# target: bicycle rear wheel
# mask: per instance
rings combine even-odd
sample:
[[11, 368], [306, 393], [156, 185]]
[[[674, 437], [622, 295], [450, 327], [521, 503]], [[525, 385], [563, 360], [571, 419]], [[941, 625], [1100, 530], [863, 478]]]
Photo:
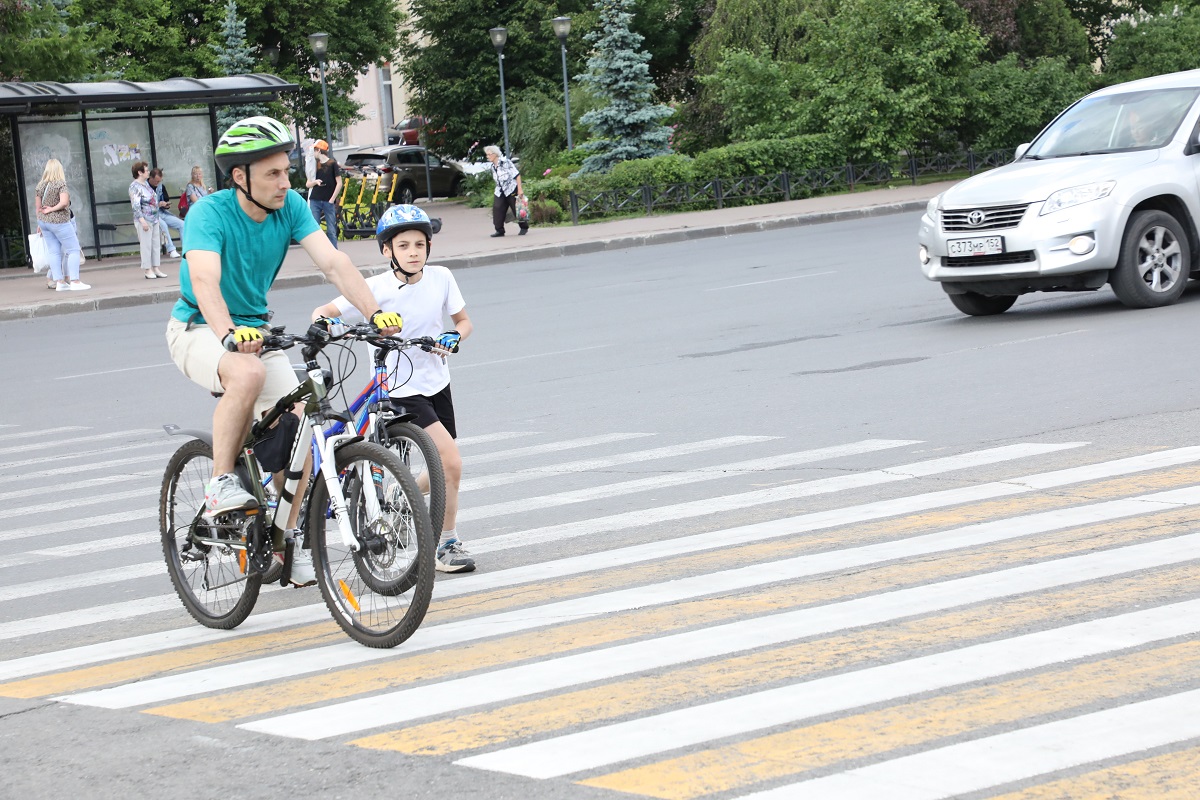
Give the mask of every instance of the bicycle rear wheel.
[[212, 447], [199, 439], [184, 444], [171, 458], [165, 471], [160, 497], [160, 527], [162, 546], [170, 578], [186, 609], [203, 626], [220, 629], [231, 629], [242, 623], [254, 607], [261, 585], [261, 575], [247, 569], [244, 547], [248, 531], [247, 520], [239, 515], [225, 515], [228, 525], [216, 525], [202, 517], [206, 484], [212, 476]]
[[446, 495], [444, 473], [440, 455], [433, 440], [423, 428], [411, 422], [391, 422], [383, 426], [380, 443], [396, 454], [417, 480], [419, 486], [424, 493], [423, 483], [428, 482], [428, 506], [431, 528], [435, 534], [440, 534], [443, 528]]
[[428, 512], [412, 476], [393, 453], [374, 442], [357, 442], [338, 449], [335, 463], [347, 507], [349, 524], [359, 545], [357, 552], [343, 543], [338, 524], [331, 519], [328, 489], [323, 479], [313, 482], [307, 519], [319, 587], [332, 616], [350, 637], [369, 647], [391, 648], [406, 640], [417, 630], [427, 611], [433, 589], [436, 540], [429, 523]]

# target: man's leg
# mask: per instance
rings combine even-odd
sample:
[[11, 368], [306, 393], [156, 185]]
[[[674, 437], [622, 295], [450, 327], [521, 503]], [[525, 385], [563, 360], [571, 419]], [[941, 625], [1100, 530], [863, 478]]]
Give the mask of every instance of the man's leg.
[[[182, 235], [184, 227], [184, 221], [170, 214], [159, 217], [164, 221], [168, 228], [179, 231], [180, 235], [180, 243], [182, 243]], [[178, 252], [173, 240], [168, 229], [168, 243], [172, 257], [178, 257]]]
[[336, 206], [332, 201], [324, 203], [324, 212], [326, 219], [326, 231], [331, 243], [337, 250], [338, 240], [338, 233], [337, 210]]
[[239, 452], [251, 423], [255, 402], [262, 390], [266, 376], [265, 368], [257, 356], [240, 353], [228, 353], [220, 360], [218, 372], [224, 392], [214, 412], [213, 425], [214, 477], [232, 472]]

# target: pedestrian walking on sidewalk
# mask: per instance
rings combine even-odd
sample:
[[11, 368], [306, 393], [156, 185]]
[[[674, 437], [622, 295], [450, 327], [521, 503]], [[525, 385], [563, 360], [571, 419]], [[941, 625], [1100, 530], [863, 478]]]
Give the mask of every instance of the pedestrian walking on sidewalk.
[[493, 206], [493, 223], [495, 230], [491, 237], [501, 237], [505, 235], [505, 220], [507, 211], [511, 210], [519, 226], [519, 235], [525, 235], [528, 230], [528, 221], [520, 219], [517, 210], [518, 198], [524, 203], [524, 196], [521, 177], [518, 170], [511, 160], [504, 156], [496, 145], [489, 145], [484, 148], [486, 157], [491, 164], [492, 173], [495, 183]]
[[129, 195], [133, 211], [133, 219], [140, 246], [141, 264], [146, 279], [164, 278], [168, 276], [159, 269], [160, 265], [159, 236], [160, 236], [158, 199], [155, 189], [149, 185], [149, 164], [144, 161], [137, 161], [130, 167], [134, 179], [129, 187]]
[[49, 257], [51, 277], [57, 291], [78, 291], [92, 288], [80, 280], [79, 269], [81, 250], [70, 207], [70, 196], [66, 183], [64, 170], [60, 161], [52, 158], [47, 161], [41, 178], [35, 189], [35, 205], [39, 231], [46, 243]]
[[325, 232], [330, 242], [337, 248], [338, 237], [337, 208], [336, 204], [340, 197], [342, 186], [341, 169], [337, 161], [329, 155], [329, 144], [323, 140], [317, 140], [312, 147], [317, 164], [316, 177], [305, 182], [310, 190], [309, 208], [319, 226], [323, 217], [326, 227]]

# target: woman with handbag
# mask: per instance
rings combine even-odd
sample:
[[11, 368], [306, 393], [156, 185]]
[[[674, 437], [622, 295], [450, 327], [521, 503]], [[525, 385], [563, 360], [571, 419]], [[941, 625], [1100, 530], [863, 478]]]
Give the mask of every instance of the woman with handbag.
[[[60, 161], [52, 158], [47, 161], [41, 178], [35, 190], [36, 212], [39, 232], [44, 238], [48, 254], [50, 276], [57, 291], [80, 291], [92, 288], [80, 280], [79, 273], [81, 249], [70, 209], [70, 196], [66, 185], [64, 169]], [[64, 275], [64, 255], [66, 266]]]
[[134, 179], [129, 186], [129, 195], [133, 213], [134, 227], [140, 244], [141, 264], [146, 279], [166, 278], [167, 274], [160, 270], [159, 229], [159, 200], [154, 188], [148, 182], [150, 168], [146, 161], [138, 161], [131, 165], [131, 172]]

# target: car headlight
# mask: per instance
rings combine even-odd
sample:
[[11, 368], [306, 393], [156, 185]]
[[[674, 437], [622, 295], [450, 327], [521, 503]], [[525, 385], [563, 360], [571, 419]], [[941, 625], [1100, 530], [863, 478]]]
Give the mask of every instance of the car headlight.
[[928, 202], [926, 210], [926, 215], [930, 217], [933, 221], [940, 223], [940, 208], [942, 195], [938, 194]]
[[1109, 196], [1115, 187], [1116, 181], [1101, 182], [1072, 187], [1052, 193], [1043, 205], [1039, 215], [1044, 215]]

